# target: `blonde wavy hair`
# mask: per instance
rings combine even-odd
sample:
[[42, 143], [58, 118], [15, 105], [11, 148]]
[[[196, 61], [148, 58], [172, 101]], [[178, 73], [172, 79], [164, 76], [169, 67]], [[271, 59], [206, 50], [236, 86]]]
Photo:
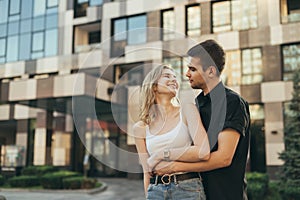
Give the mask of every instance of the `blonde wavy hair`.
[[[140, 112], [139, 116], [140, 120], [144, 122], [145, 124], [149, 124], [154, 120], [156, 113], [157, 112], [150, 112], [151, 107], [155, 104], [156, 104], [155, 97], [155, 93], [154, 89], [157, 85], [158, 80], [161, 76], [164, 69], [169, 69], [173, 71], [175, 70], [170, 66], [168, 65], [159, 65], [159, 66], [150, 71], [146, 76], [143, 82], [140, 92]], [[180, 102], [179, 101], [177, 97], [175, 97], [177, 102], [178, 103]]]

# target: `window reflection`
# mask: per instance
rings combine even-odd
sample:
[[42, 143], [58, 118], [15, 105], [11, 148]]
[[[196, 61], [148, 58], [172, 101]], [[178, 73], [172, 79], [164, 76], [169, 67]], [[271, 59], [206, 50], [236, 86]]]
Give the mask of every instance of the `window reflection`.
[[230, 2], [228, 1], [225, 1], [223, 2], [214, 3], [213, 6], [213, 31], [216, 32], [227, 31], [231, 29], [231, 25], [230, 6]]
[[58, 36], [57, 29], [51, 29], [53, 30], [48, 30], [46, 31], [45, 40], [45, 56], [52, 56], [57, 54], [57, 46]]
[[127, 19], [119, 19], [114, 21], [114, 40], [116, 41], [125, 40], [127, 37], [127, 31], [126, 33], [127, 27]]
[[58, 16], [57, 14], [53, 14], [51, 15], [47, 15], [46, 18], [46, 27], [47, 29], [56, 28], [58, 25]]
[[6, 36], [7, 26], [6, 22], [5, 24], [0, 24], [0, 37], [2, 37]]
[[226, 52], [226, 65], [222, 74], [221, 77], [225, 85], [232, 86], [237, 86], [243, 84], [243, 85], [254, 84], [259, 83], [263, 81], [262, 66], [262, 58], [261, 49], [259, 48], [255, 48], [251, 49], [245, 49], [241, 51], [239, 50]]
[[7, 60], [8, 62], [13, 61], [17, 61], [18, 57], [18, 40], [19, 36], [18, 35], [14, 36], [8, 37], [7, 44]]
[[136, 44], [145, 43], [146, 41], [146, 16], [144, 15], [142, 16], [138, 16], [129, 18], [128, 21], [128, 31], [129, 29], [128, 36], [128, 44]]
[[191, 6], [187, 7], [187, 11], [186, 9], [187, 15], [187, 29], [186, 33], [187, 35], [192, 37], [193, 36], [199, 36], [201, 32], [201, 10], [199, 5], [195, 5], [197, 6]]
[[257, 28], [257, 9], [256, 0], [237, 0], [235, 1], [228, 1], [214, 2], [212, 6], [213, 26], [213, 32], [218, 32], [234, 30], [244, 30], [253, 28]]
[[292, 80], [293, 76], [293, 73], [295, 70], [300, 68], [300, 44], [294, 44], [290, 45], [285, 45], [282, 47], [283, 63], [283, 80], [286, 81]]
[[102, 5], [103, 1], [104, 0], [90, 0], [90, 6]]
[[259, 48], [255, 48], [253, 49], [248, 49], [242, 50], [242, 84], [253, 84], [262, 82], [263, 78], [262, 71], [262, 58], [261, 49]]
[[175, 32], [174, 34], [175, 26], [175, 15], [174, 10], [165, 10], [167, 11], [162, 11], [162, 26], [163, 32], [162, 39], [165, 40], [170, 40], [175, 38]]
[[5, 55], [6, 45], [6, 39], [2, 38], [0, 40], [0, 57]]
[[20, 42], [19, 57], [21, 60], [30, 59], [30, 55], [31, 51], [30, 53], [31, 41], [31, 35], [30, 33], [28, 34], [24, 34], [20, 36]]
[[33, 22], [33, 31], [39, 31], [44, 29], [45, 27], [45, 18], [43, 17], [37, 17], [39, 18], [35, 18]]
[[19, 21], [15, 22], [9, 23], [8, 28], [8, 35], [14, 35], [19, 33]]
[[44, 46], [43, 48], [44, 41], [43, 43], [44, 39], [44, 32], [36, 32], [38, 33], [34, 33], [33, 36], [33, 42], [32, 51], [39, 51], [43, 50]]
[[58, 6], [58, 0], [47, 0], [47, 7], [49, 8], [50, 7], [54, 7]]
[[117, 19], [113, 20], [113, 29], [114, 27], [112, 34], [113, 38], [112, 42], [111, 55], [112, 57], [123, 56], [124, 54], [126, 44], [127, 45], [133, 45], [138, 44], [145, 43], [147, 39], [147, 34], [146, 30], [147, 22], [147, 16], [145, 15], [137, 15], [139, 16], [135, 16], [126, 18]]
[[34, 16], [44, 15], [46, 10], [46, 0], [34, 0]]
[[10, 0], [10, 7], [9, 14], [12, 15], [19, 14], [20, 12], [20, 0]]
[[31, 32], [31, 26], [32, 22], [31, 19], [27, 19], [29, 20], [25, 20], [21, 21], [21, 31], [19, 32], [24, 33]]
[[[58, 36], [57, 38], [58, 15], [58, 0], [19, 0], [0, 0], [0, 26], [1, 50], [3, 55], [0, 55], [0, 62], [9, 61], [7, 62], [41, 57], [45, 55], [53, 55], [57, 54], [57, 44]], [[44, 45], [48, 45], [51, 50], [45, 52]], [[55, 40], [50, 45], [50, 38]], [[48, 35], [49, 31], [54, 35]], [[47, 34], [49, 39], [45, 39]], [[49, 14], [45, 15], [45, 13], [53, 13]]]
[[7, 22], [8, 20], [8, 11], [9, 1], [7, 0], [1, 0], [0, 3], [0, 12], [1, 10], [0, 15], [0, 23]]
[[241, 85], [241, 54], [240, 50], [235, 50], [237, 51], [227, 51], [226, 54], [226, 66], [224, 67], [224, 71], [222, 72], [221, 77], [224, 83], [229, 86], [234, 86]]
[[32, 16], [33, 4], [33, 0], [23, 0], [21, 1], [22, 3], [21, 14], [21, 18], [24, 19], [31, 18]]

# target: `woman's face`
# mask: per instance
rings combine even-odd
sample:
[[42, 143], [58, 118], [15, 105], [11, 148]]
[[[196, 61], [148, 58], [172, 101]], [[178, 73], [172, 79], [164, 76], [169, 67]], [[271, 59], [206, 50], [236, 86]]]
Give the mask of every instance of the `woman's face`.
[[157, 87], [156, 92], [158, 92], [160, 94], [165, 93], [169, 93], [174, 94], [171, 96], [175, 96], [178, 90], [179, 86], [179, 84], [177, 80], [176, 75], [174, 71], [169, 69], [164, 69], [160, 77], [157, 82]]

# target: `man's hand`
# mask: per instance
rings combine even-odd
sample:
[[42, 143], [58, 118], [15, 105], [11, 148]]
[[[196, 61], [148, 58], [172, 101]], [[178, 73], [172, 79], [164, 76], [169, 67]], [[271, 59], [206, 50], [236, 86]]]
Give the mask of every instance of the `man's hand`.
[[158, 163], [155, 168], [154, 170], [154, 174], [159, 175], [170, 174], [175, 173], [174, 166], [175, 168], [175, 163], [177, 162], [167, 162], [163, 161], [159, 163]]

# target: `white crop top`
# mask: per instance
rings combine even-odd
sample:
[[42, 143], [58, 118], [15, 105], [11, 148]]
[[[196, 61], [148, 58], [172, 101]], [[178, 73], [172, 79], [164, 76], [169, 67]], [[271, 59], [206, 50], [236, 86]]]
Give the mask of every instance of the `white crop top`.
[[150, 156], [155, 152], [161, 152], [166, 149], [178, 148], [183, 147], [191, 146], [192, 142], [192, 139], [190, 135], [187, 127], [183, 121], [182, 118], [181, 111], [180, 114], [180, 118], [179, 122], [176, 126], [176, 127], [169, 131], [163, 134], [159, 135], [152, 135], [149, 129], [149, 126], [146, 126], [146, 144], [147, 150]]

